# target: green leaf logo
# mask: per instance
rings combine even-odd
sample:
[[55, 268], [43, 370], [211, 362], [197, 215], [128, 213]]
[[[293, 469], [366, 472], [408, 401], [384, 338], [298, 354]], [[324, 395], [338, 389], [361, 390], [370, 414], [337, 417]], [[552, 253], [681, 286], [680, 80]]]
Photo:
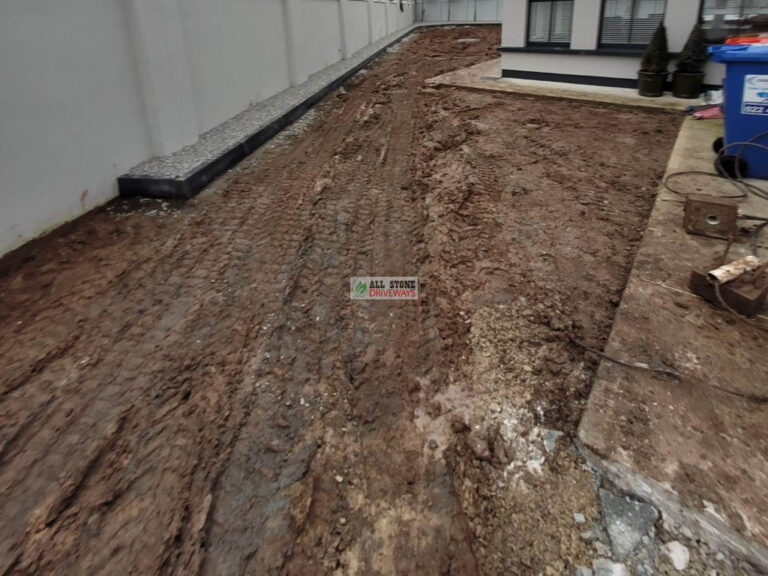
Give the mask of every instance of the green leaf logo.
[[355, 288], [355, 292], [360, 296], [364, 296], [367, 291], [367, 283], [365, 282], [359, 281]]

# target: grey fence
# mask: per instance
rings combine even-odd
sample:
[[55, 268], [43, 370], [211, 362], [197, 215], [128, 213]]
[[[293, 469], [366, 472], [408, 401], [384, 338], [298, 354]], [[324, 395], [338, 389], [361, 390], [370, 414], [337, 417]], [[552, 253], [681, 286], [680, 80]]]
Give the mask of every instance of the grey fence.
[[423, 22], [500, 22], [502, 16], [503, 0], [416, 0], [416, 20]]

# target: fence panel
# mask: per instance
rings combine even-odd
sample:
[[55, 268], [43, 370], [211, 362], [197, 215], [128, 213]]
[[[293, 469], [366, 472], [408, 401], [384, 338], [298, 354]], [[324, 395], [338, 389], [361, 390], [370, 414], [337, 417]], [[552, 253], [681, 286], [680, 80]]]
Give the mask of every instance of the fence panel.
[[427, 22], [476, 22], [501, 21], [502, 14], [503, 0], [416, 0], [416, 21]]

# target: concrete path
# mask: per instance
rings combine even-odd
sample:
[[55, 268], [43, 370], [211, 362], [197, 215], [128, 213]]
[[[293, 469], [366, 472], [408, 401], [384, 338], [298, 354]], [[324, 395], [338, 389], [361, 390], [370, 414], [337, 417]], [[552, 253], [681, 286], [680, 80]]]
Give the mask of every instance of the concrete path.
[[[682, 226], [684, 199], [661, 187], [624, 293], [605, 352], [618, 359], [671, 369], [683, 375], [679, 380], [656, 373], [626, 367], [604, 360], [599, 369], [578, 434], [585, 457], [619, 488], [661, 509], [666, 527], [742, 557], [764, 570], [768, 568], [768, 404], [743, 397], [768, 397], [768, 339], [764, 333], [693, 295], [687, 285], [692, 268], [709, 269], [718, 264], [727, 246], [724, 241], [686, 234]], [[667, 96], [655, 99], [640, 97], [634, 90], [501, 78], [500, 58], [429, 79], [431, 85], [679, 110], [699, 101], [682, 100]], [[682, 125], [666, 174], [691, 170], [714, 172], [711, 143], [724, 132], [721, 120], [696, 121], [689, 117]], [[703, 176], [677, 177], [673, 185], [688, 193], [726, 195], [735, 193], [733, 187], [723, 180]], [[740, 213], [768, 217], [768, 203], [751, 195], [740, 203]], [[732, 245], [730, 260], [750, 253], [747, 241]], [[757, 248], [768, 254], [768, 238], [763, 238]], [[768, 326], [768, 316], [758, 318]], [[754, 182], [768, 190], [768, 183]]]
[[445, 74], [428, 81], [432, 86], [449, 86], [483, 90], [592, 101], [675, 110], [683, 110], [692, 103], [698, 103], [697, 101], [683, 100], [668, 95], [658, 98], [650, 98], [639, 96], [636, 90], [632, 89], [590, 86], [575, 84], [506, 78], [501, 78], [501, 58]]
[[[634, 369], [604, 361], [600, 367], [578, 435], [588, 451], [601, 457], [592, 459], [619, 487], [660, 507], [667, 524], [676, 524], [719, 549], [725, 548], [766, 569], [768, 565], [768, 406], [739, 395], [768, 396], [768, 338], [760, 331], [693, 295], [687, 285], [692, 268], [708, 269], [724, 254], [725, 241], [687, 234], [682, 227], [683, 201], [677, 196], [661, 188], [604, 352], [619, 359], [670, 368], [684, 376], [679, 380], [648, 371]], [[689, 118], [684, 122], [668, 166], [668, 173], [684, 170], [712, 170], [713, 154], [709, 145], [723, 130], [719, 121], [696, 121]], [[675, 185], [708, 194], [733, 193], [725, 181], [695, 177], [675, 180]], [[751, 197], [741, 203], [741, 212], [768, 216], [768, 202]], [[731, 260], [749, 253], [747, 243], [736, 243], [731, 250]]]

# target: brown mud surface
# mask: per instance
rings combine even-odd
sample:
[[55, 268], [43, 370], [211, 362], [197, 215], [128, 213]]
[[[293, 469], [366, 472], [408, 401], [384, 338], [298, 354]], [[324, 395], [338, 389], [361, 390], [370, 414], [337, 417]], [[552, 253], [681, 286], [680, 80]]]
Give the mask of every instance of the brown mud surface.
[[[0, 574], [454, 574], [557, 574], [590, 558], [572, 514], [598, 515], [593, 480], [566, 441], [578, 424], [596, 364], [569, 340], [603, 347], [679, 124], [677, 116], [643, 110], [424, 87], [425, 79], [495, 57], [500, 34], [496, 26], [426, 30], [410, 38], [329, 98], [300, 126], [259, 151], [197, 198], [180, 207], [154, 201], [113, 203], [4, 258], [0, 270]], [[351, 275], [420, 276], [419, 302], [350, 302], [348, 290]]]

